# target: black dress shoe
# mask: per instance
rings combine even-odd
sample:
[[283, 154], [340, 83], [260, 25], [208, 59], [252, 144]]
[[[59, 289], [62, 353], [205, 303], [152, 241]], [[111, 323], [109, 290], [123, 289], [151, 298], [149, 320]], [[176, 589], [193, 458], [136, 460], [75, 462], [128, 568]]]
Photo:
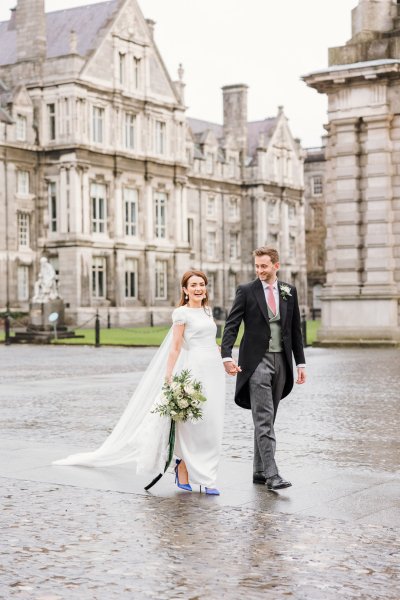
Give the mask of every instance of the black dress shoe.
[[257, 472], [253, 473], [253, 483], [265, 485], [267, 480], [263, 472]]
[[273, 476], [266, 479], [266, 485], [268, 489], [273, 490], [277, 490], [287, 488], [293, 485], [288, 481], [283, 479], [279, 474], [277, 474]]

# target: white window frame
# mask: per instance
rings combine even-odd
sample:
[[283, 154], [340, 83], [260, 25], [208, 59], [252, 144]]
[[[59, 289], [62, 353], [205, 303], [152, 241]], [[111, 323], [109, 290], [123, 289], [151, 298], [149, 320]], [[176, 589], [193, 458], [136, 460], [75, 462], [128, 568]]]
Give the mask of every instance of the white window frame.
[[118, 55], [118, 77], [120, 85], [124, 85], [126, 81], [126, 54], [123, 52], [119, 52]]
[[29, 300], [29, 267], [25, 265], [19, 265], [17, 269], [17, 297], [19, 302], [25, 302]]
[[168, 295], [168, 264], [166, 260], [156, 260], [155, 269], [155, 300], [166, 300]]
[[311, 180], [312, 196], [321, 196], [323, 193], [323, 179], [322, 175], [314, 175]]
[[49, 141], [55, 141], [57, 133], [56, 112], [56, 106], [55, 102], [47, 103], [47, 113], [48, 133], [48, 137]]
[[29, 193], [29, 171], [23, 170], [18, 170], [17, 173], [17, 193], [21, 195], [28, 195]]
[[296, 257], [296, 239], [295, 235], [291, 234], [289, 236], [289, 257], [291, 258]]
[[237, 284], [236, 278], [236, 274], [234, 273], [229, 273], [228, 278], [228, 299], [232, 301], [235, 297]]
[[217, 250], [217, 235], [216, 231], [207, 231], [207, 257], [211, 259], [215, 259], [216, 258]]
[[229, 235], [229, 255], [230, 259], [238, 259], [240, 256], [240, 233], [238, 232], [230, 232]]
[[18, 226], [18, 244], [19, 248], [30, 248], [30, 214], [25, 212], [17, 212]]
[[91, 229], [92, 233], [99, 233], [101, 234], [106, 233], [107, 207], [107, 188], [105, 184], [92, 182], [90, 188], [91, 212]]
[[134, 89], [139, 89], [141, 86], [142, 61], [142, 59], [134, 56], [133, 59], [133, 79]]
[[105, 111], [104, 107], [92, 105], [92, 141], [95, 143], [104, 143], [105, 119]]
[[94, 256], [92, 259], [92, 297], [95, 298], [101, 299], [106, 297], [106, 271], [107, 267], [106, 258], [102, 257]]
[[48, 182], [48, 199], [49, 221], [49, 230], [53, 233], [58, 231], [58, 207], [57, 190], [57, 186], [56, 182]]
[[134, 188], [125, 187], [123, 191], [124, 203], [124, 223], [125, 235], [131, 237], [137, 237], [138, 215], [138, 190]]
[[154, 219], [155, 237], [159, 239], [167, 239], [167, 205], [168, 197], [166, 193], [161, 191], [154, 191]]
[[235, 197], [230, 197], [229, 202], [229, 210], [228, 214], [230, 219], [235, 219], [239, 218], [239, 199]]
[[126, 257], [125, 262], [125, 298], [133, 299], [137, 299], [138, 295], [138, 260], [135, 258]]
[[210, 301], [214, 300], [215, 296], [215, 288], [216, 274], [212, 272], [207, 274], [207, 279], [208, 281], [207, 286], [207, 290], [208, 296]]
[[157, 154], [162, 155], [166, 155], [166, 125], [165, 121], [155, 120], [155, 150]]
[[134, 113], [125, 113], [124, 118], [124, 145], [126, 149], [134, 150], [136, 145], [136, 122], [137, 118]]
[[216, 216], [216, 197], [213, 195], [208, 195], [207, 198], [207, 217], [210, 218], [215, 218]]
[[17, 114], [16, 123], [16, 140], [19, 141], [26, 141], [27, 139], [27, 117], [23, 115], [19, 114]]

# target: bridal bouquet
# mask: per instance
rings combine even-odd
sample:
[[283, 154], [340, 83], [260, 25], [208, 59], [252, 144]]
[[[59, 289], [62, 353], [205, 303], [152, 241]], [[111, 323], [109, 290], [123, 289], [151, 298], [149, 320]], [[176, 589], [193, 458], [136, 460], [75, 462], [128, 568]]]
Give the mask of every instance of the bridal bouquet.
[[158, 403], [152, 412], [158, 413], [162, 416], [170, 417], [172, 421], [176, 422], [178, 421], [185, 422], [189, 420], [193, 422], [202, 419], [202, 413], [201, 404], [205, 402], [206, 398], [202, 392], [202, 386], [200, 382], [192, 378], [190, 371], [186, 369], [182, 371], [179, 375], [173, 375], [171, 383], [165, 383], [162, 389], [161, 397]]

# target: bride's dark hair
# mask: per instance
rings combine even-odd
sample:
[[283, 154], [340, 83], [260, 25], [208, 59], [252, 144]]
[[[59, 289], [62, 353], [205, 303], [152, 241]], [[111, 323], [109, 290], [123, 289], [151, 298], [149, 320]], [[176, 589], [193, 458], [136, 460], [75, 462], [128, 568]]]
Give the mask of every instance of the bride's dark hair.
[[[191, 270], [186, 272], [185, 272], [181, 280], [181, 294], [180, 301], [178, 306], [184, 306], [189, 302], [185, 297], [185, 293], [183, 288], [187, 288], [188, 280], [193, 276], [201, 277], [204, 281], [207, 287], [208, 281], [207, 277], [204, 272], [195, 270]], [[202, 300], [202, 307], [208, 307], [208, 301], [209, 301], [207, 288], [205, 296]]]

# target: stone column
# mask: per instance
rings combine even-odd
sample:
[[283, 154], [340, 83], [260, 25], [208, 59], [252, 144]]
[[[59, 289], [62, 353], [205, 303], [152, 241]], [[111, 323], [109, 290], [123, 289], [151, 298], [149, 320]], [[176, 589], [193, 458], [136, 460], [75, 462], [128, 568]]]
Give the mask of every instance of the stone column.
[[144, 190], [145, 208], [146, 222], [145, 239], [147, 243], [153, 242], [155, 236], [154, 229], [154, 221], [153, 198], [153, 189], [150, 181], [146, 183]]

